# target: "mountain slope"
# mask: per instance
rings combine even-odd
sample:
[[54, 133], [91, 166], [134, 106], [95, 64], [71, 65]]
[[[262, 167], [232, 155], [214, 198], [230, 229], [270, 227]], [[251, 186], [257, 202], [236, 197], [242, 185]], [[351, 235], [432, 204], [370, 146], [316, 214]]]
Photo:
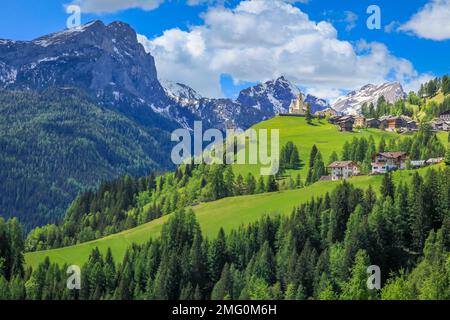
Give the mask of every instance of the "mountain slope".
[[359, 90], [350, 92], [346, 96], [340, 97], [332, 104], [332, 108], [340, 112], [348, 114], [356, 114], [360, 112], [361, 106], [365, 103], [369, 104], [372, 103], [376, 106], [378, 98], [382, 96], [390, 103], [393, 103], [406, 97], [406, 95], [401, 85], [397, 82], [390, 82], [377, 85], [368, 84], [362, 87]]
[[[333, 189], [337, 182], [320, 182], [302, 189], [248, 196], [227, 198], [217, 201], [205, 203], [195, 206], [194, 210], [198, 215], [200, 223], [209, 237], [215, 237], [221, 226], [228, 230], [253, 221], [265, 213], [278, 213], [289, 214], [294, 206]], [[304, 118], [294, 117], [276, 117], [270, 120], [259, 123], [255, 128], [279, 128], [281, 144], [292, 141], [299, 147], [301, 160], [305, 163], [309, 161], [308, 157], [312, 144], [317, 144], [326, 161], [333, 150], [340, 151], [346, 140], [350, 142], [353, 137], [373, 135], [377, 142], [384, 136], [388, 138], [397, 134], [375, 129], [358, 133], [341, 133], [333, 126], [327, 123], [316, 123], [312, 126], [307, 124]], [[43, 259], [48, 252], [51, 258], [61, 262], [73, 261], [79, 263], [84, 262], [93, 247], [98, 246], [102, 250], [106, 250], [108, 246], [114, 247], [120, 255], [124, 253], [126, 248], [133, 242], [145, 242], [151, 236], [159, 233], [161, 227], [167, 216], [126, 231], [97, 240], [70, 247], [26, 254], [27, 263], [34, 264]], [[245, 177], [248, 172], [252, 172], [255, 176], [259, 174], [259, 166], [247, 165], [237, 165], [232, 168], [236, 176], [240, 173]], [[366, 177], [353, 178], [351, 182], [362, 187], [367, 187], [369, 182], [375, 181], [376, 186], [381, 177]], [[304, 167], [300, 170], [288, 172], [294, 175], [300, 172], [305, 179], [307, 167]]]
[[[310, 103], [312, 112], [314, 112], [325, 109], [329, 107], [328, 103], [324, 100], [311, 95], [305, 95], [292, 83], [282, 76], [274, 80], [267, 81], [245, 89], [240, 92], [236, 100], [226, 99], [215, 99], [202, 97], [193, 89], [184, 84], [174, 83], [163, 81], [162, 84], [167, 94], [174, 101], [176, 105], [158, 109], [156, 111], [169, 117], [175, 119], [185, 127], [191, 127], [192, 119], [203, 120], [204, 126], [209, 127], [222, 128], [235, 127], [243, 129], [247, 129], [254, 124], [271, 118], [280, 113], [287, 113], [292, 100], [297, 98], [297, 94], [302, 94], [306, 102]], [[183, 110], [180, 110], [179, 105], [181, 105]]]
[[[147, 174], [151, 170], [163, 171], [170, 168], [170, 132], [180, 127], [192, 128], [194, 120], [201, 120], [205, 129], [212, 127], [222, 129], [229, 127], [247, 128], [280, 112], [286, 112], [291, 101], [299, 91], [294, 85], [282, 77], [242, 91], [238, 100], [203, 98], [185, 84], [161, 84], [158, 77], [154, 59], [137, 40], [136, 32], [126, 23], [116, 22], [106, 25], [99, 21], [93, 21], [77, 29], [53, 33], [31, 41], [0, 40], [0, 74], [1, 124], [2, 132], [0, 139], [3, 148], [0, 176], [4, 178], [0, 203], [0, 215], [8, 217], [13, 215], [19, 216], [27, 227], [53, 222], [62, 216], [64, 210], [79, 190], [94, 186], [101, 180], [110, 180], [124, 173], [139, 175]], [[312, 96], [310, 101], [320, 101]]]
[[[280, 136], [280, 148], [284, 146], [288, 141], [292, 141], [297, 147], [299, 151], [301, 163], [299, 170], [288, 170], [287, 174], [291, 174], [294, 178], [299, 173], [304, 180], [307, 177], [309, 160], [311, 149], [315, 144], [323, 156], [325, 163], [327, 163], [333, 151], [341, 154], [345, 141], [351, 142], [353, 138], [368, 138], [372, 135], [377, 145], [383, 136], [387, 141], [391, 138], [397, 136], [395, 133], [374, 129], [367, 129], [356, 132], [339, 132], [335, 126], [330, 124], [325, 120], [319, 121], [313, 119], [313, 125], [309, 125], [303, 117], [297, 117], [279, 116], [259, 123], [253, 126], [254, 129], [267, 129], [269, 130], [278, 129]], [[246, 164], [244, 165], [235, 165], [233, 169], [236, 175], [240, 174], [245, 177], [249, 171], [255, 176], [260, 176], [260, 164]]]
[[[210, 238], [216, 237], [221, 227], [227, 232], [255, 221], [265, 215], [281, 214], [286, 215], [291, 213], [294, 207], [306, 202], [313, 197], [317, 197], [333, 190], [341, 182], [333, 181], [322, 181], [301, 189], [272, 193], [227, 198], [212, 202], [201, 204], [193, 208], [204, 235]], [[97, 247], [103, 255], [110, 247], [116, 261], [122, 261], [126, 249], [134, 243], [143, 244], [153, 237], [158, 237], [165, 222], [169, 219], [171, 215], [167, 215], [161, 218], [129, 230], [93, 241], [73, 246], [44, 251], [25, 253], [25, 259], [26, 265], [35, 268], [48, 256], [51, 261], [61, 265], [68, 264], [81, 265], [86, 262], [92, 250]], [[370, 184], [377, 193], [382, 181], [382, 176], [361, 176], [348, 179], [355, 186], [366, 190]], [[394, 172], [393, 177], [395, 182], [404, 181], [412, 178], [412, 171], [405, 170]], [[427, 167], [416, 171], [423, 175], [428, 171]]]
[[1, 151], [0, 156], [0, 214], [7, 217], [16, 215], [28, 228], [34, 226], [54, 221], [60, 218], [69, 204], [82, 189], [96, 186], [100, 181], [109, 180], [122, 174], [143, 175], [148, 174], [150, 170], [162, 170], [171, 167], [169, 155], [171, 146], [169, 132], [158, 127], [171, 127], [164, 118], [156, 115], [144, 125], [137, 122], [116, 110], [100, 106], [87, 96], [74, 89], [59, 89], [55, 88], [41, 91], [20, 91], [0, 90], [0, 147]]

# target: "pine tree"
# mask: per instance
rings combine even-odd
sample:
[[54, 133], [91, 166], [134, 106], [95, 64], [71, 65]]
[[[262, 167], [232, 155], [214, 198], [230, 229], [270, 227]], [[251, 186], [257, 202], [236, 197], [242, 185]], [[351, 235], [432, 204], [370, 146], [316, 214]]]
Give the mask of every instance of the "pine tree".
[[388, 197], [388, 195], [392, 199], [394, 198], [395, 190], [395, 186], [392, 178], [392, 174], [389, 172], [383, 176], [381, 187], [380, 190], [382, 196], [384, 197]]
[[319, 180], [320, 178], [326, 174], [326, 170], [321, 153], [319, 152], [318, 152], [315, 158], [314, 164], [312, 170], [312, 175], [311, 180], [313, 180], [309, 182], [315, 182]]
[[343, 161], [347, 161], [351, 160], [352, 156], [351, 155], [351, 147], [349, 142], [347, 141], [344, 143], [342, 155], [342, 159]]
[[329, 158], [328, 165], [329, 165], [334, 162], [337, 161], [338, 161], [338, 156], [336, 152], [337, 151], [333, 151], [331, 155], [330, 156], [330, 160]]
[[443, 94], [446, 95], [450, 93], [450, 77], [448, 75], [444, 75], [442, 79], [442, 84], [441, 86]]
[[383, 136], [380, 141], [378, 147], [378, 152], [380, 153], [385, 152], [386, 147], [386, 143], [384, 137], [385, 136]]
[[291, 153], [289, 161], [290, 166], [290, 170], [291, 169], [295, 170], [299, 168], [300, 160], [298, 149], [295, 145], [294, 145], [293, 149]]
[[352, 268], [351, 272], [351, 276], [348, 282], [344, 284], [343, 292], [339, 298], [346, 300], [368, 300], [374, 298], [374, 292], [369, 290], [367, 286], [367, 269], [370, 264], [369, 258], [367, 254], [364, 250], [359, 250], [356, 255], [355, 262]]
[[300, 174], [297, 174], [296, 176], [296, 180], [295, 182], [296, 188], [300, 188], [303, 187], [303, 186]]
[[245, 186], [246, 194], [254, 194], [256, 190], [256, 181], [254, 177], [251, 173], [248, 173], [245, 182]]
[[235, 178], [233, 170], [231, 165], [227, 165], [225, 168], [223, 175], [223, 181], [224, 183], [226, 196], [231, 196], [233, 195], [234, 187], [234, 182]]
[[266, 190], [266, 186], [264, 182], [264, 179], [261, 175], [258, 180], [257, 188], [256, 189], [256, 193], [264, 193]]
[[275, 265], [273, 253], [270, 247], [268, 242], [266, 240], [262, 247], [257, 255], [253, 269], [253, 274], [262, 279], [268, 284], [271, 285], [275, 283]]
[[208, 254], [208, 266], [211, 282], [216, 283], [220, 279], [221, 273], [227, 260], [227, 255], [225, 234], [223, 229], [221, 228], [219, 232], [218, 237], [213, 241]]
[[245, 189], [244, 180], [241, 174], [239, 174], [236, 179], [235, 183], [234, 184], [234, 195], [239, 196], [239, 195], [243, 195], [245, 193]]
[[314, 144], [311, 150], [309, 160], [309, 168], [312, 168], [314, 164], [315, 158], [318, 152], [318, 150], [315, 144]]
[[307, 123], [309, 123], [310, 124], [313, 118], [313, 116], [311, 112], [311, 108], [309, 103], [306, 103], [306, 109], [305, 116]]
[[274, 192], [278, 191], [278, 185], [277, 183], [274, 175], [269, 175], [267, 178], [266, 188], [266, 192]]
[[[448, 143], [446, 152], [445, 157], [445, 164], [448, 166], [450, 166], [450, 143]], [[449, 140], [450, 138], [450, 132], [449, 134]]]
[[214, 300], [224, 300], [227, 296], [231, 298], [232, 298], [232, 290], [233, 286], [232, 279], [232, 275], [230, 271], [230, 267], [228, 263], [226, 263], [221, 274], [220, 280], [217, 282], [212, 291], [211, 295], [211, 299]]

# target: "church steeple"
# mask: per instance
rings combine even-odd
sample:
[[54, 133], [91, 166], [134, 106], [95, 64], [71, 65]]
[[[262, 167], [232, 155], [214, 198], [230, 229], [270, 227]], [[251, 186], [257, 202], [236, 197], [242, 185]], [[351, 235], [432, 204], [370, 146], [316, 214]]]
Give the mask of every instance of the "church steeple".
[[305, 114], [306, 107], [306, 103], [303, 100], [303, 95], [300, 93], [299, 93], [294, 101], [293, 99], [289, 108], [289, 113], [292, 114]]

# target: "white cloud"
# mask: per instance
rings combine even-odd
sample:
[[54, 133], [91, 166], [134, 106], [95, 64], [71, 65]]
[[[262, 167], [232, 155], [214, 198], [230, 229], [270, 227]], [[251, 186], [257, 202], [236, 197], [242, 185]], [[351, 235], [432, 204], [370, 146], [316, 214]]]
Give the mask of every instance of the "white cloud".
[[391, 22], [384, 27], [384, 31], [388, 33], [391, 33], [397, 30], [400, 25], [401, 24], [397, 21], [393, 21]]
[[337, 32], [333, 25], [325, 21], [315, 22], [299, 9], [286, 2], [267, 0], [250, 0], [241, 2], [236, 8], [210, 8], [202, 16], [204, 20], [203, 25], [193, 26], [188, 32], [177, 29], [166, 30], [160, 37], [149, 40], [142, 36], [138, 37], [150, 53], [154, 54], [160, 77], [188, 84], [205, 96], [217, 97], [222, 95], [220, 84], [220, 74], [228, 74], [236, 81], [260, 82], [284, 75], [297, 84], [311, 92], [320, 93], [322, 98], [334, 98], [344, 90], [352, 90], [368, 83], [378, 83], [388, 80], [396, 80], [405, 83], [411, 82], [419, 76], [409, 61], [392, 55], [384, 44], [361, 41], [354, 45], [347, 41], [342, 41], [337, 38]]
[[412, 33], [420, 37], [433, 40], [438, 40], [438, 41], [450, 39], [450, 0], [433, 0], [425, 5], [420, 11], [413, 15], [409, 21], [399, 27], [399, 30]]
[[80, 6], [82, 12], [99, 14], [106, 13], [112, 13], [128, 9], [137, 8], [148, 11], [153, 10], [159, 7], [165, 0], [73, 0], [72, 4]]
[[358, 19], [358, 15], [351, 11], [345, 11], [345, 18], [344, 20], [347, 24], [345, 28], [345, 30], [349, 32], [350, 31], [356, 27], [356, 23]]
[[422, 84], [427, 82], [435, 78], [436, 77], [432, 74], [426, 73], [428, 74], [423, 74], [413, 79], [409, 82], [404, 85], [404, 90], [407, 94], [408, 93], [411, 91], [417, 92]]

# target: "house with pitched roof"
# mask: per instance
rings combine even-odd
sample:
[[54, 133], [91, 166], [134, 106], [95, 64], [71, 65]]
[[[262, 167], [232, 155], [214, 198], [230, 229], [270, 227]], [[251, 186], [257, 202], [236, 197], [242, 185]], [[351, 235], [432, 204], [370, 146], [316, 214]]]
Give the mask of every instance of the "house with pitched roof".
[[448, 110], [444, 112], [439, 115], [439, 118], [443, 121], [445, 121], [450, 122], [450, 110]]
[[383, 174], [391, 171], [400, 170], [406, 169], [408, 157], [408, 154], [405, 152], [381, 152], [383, 153], [378, 153], [373, 156], [373, 160], [371, 164], [372, 168], [372, 174]]
[[353, 161], [335, 161], [328, 166], [331, 172], [331, 180], [335, 181], [338, 180], [347, 179], [360, 173], [359, 167], [357, 163]]

